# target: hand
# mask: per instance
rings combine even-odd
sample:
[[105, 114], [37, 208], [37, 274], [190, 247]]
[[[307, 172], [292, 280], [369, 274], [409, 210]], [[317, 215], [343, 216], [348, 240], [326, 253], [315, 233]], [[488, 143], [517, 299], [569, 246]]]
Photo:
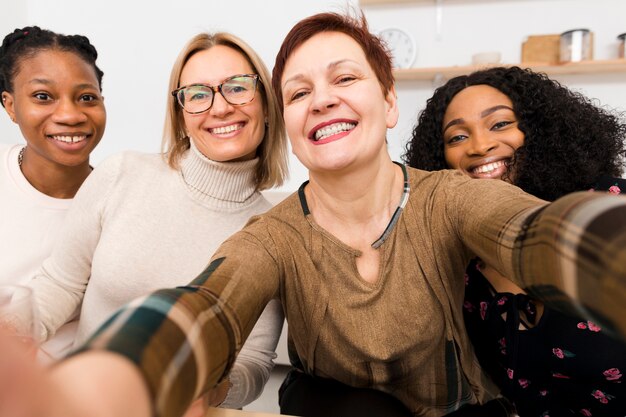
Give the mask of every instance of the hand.
[[227, 377], [226, 379], [195, 401], [191, 405], [183, 417], [204, 417], [209, 407], [216, 407], [223, 403], [231, 386], [229, 379]]
[[0, 417], [32, 417], [46, 414], [40, 413], [47, 392], [48, 384], [44, 369], [34, 360], [31, 347], [24, 344], [13, 332], [1, 328], [0, 333]]
[[129, 415], [136, 417], [149, 417], [151, 412], [148, 391], [143, 379], [137, 368], [124, 357], [111, 353], [94, 351], [75, 356], [49, 368], [40, 365], [33, 357], [31, 351], [9, 334], [0, 330], [0, 417], [117, 417]]

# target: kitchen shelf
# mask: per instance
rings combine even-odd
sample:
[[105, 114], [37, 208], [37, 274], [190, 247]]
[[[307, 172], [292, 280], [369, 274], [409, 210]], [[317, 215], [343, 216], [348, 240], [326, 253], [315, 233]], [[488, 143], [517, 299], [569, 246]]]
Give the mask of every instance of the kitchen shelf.
[[474, 71], [495, 66], [511, 66], [515, 65], [525, 68], [529, 68], [536, 72], [542, 72], [548, 75], [571, 75], [590, 74], [613, 73], [626, 73], [626, 59], [617, 59], [613, 60], [595, 60], [553, 65], [525, 63], [521, 64], [504, 64], [460, 66], [421, 68], [397, 69], [393, 70], [396, 81], [427, 80], [433, 80], [437, 78], [441, 78], [448, 79], [456, 76], [468, 74]]
[[[359, 3], [361, 6], [378, 5], [384, 5], [405, 4], [412, 3], [414, 4], [435, 3], [439, 0], [360, 0]], [[446, 0], [448, 1], [458, 3], [468, 2], [473, 0]], [[493, 0], [491, 1], [497, 1]]]
[[412, 3], [421, 3], [432, 2], [435, 0], [361, 0], [359, 1], [360, 5], [376, 5], [389, 4]]

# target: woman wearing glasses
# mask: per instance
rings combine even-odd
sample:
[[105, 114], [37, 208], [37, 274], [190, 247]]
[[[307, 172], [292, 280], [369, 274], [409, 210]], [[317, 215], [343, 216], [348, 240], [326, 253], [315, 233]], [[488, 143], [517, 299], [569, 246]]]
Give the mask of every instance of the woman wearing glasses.
[[[163, 155], [128, 152], [108, 158], [92, 174], [77, 195], [60, 241], [31, 284], [37, 291], [46, 338], [51, 337], [58, 328], [70, 318], [82, 301], [76, 342], [80, 343], [122, 305], [137, 297], [159, 288], [185, 284], [199, 274], [221, 242], [243, 226], [250, 216], [264, 212], [271, 206], [259, 191], [281, 184], [286, 174], [286, 135], [277, 102], [271, 90], [269, 73], [257, 54], [241, 40], [230, 34], [197, 34], [183, 49], [172, 68], [163, 143]], [[270, 303], [264, 316], [231, 374], [233, 387], [224, 405], [241, 407], [258, 396], [271, 368], [275, 348], [283, 319], [278, 303]], [[260, 368], [253, 372], [247, 369], [255, 366]]]

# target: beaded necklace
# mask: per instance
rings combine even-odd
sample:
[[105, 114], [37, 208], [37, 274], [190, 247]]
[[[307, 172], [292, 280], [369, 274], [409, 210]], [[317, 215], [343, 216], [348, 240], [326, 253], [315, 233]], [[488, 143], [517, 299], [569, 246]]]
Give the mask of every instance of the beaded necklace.
[[18, 154], [18, 166], [21, 168], [23, 160], [24, 152], [26, 148], [26, 146], [25, 146], [23, 147], [22, 147]]

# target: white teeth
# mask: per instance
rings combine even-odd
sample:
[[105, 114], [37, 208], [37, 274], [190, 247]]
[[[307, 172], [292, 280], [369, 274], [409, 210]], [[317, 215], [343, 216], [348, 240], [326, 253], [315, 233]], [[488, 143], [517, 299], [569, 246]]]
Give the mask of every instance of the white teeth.
[[76, 143], [82, 141], [86, 139], [86, 135], [82, 135], [80, 136], [52, 136], [53, 139], [59, 141], [67, 143]]
[[316, 131], [314, 135], [314, 140], [317, 141], [333, 135], [343, 131], [350, 131], [357, 125], [354, 123], [341, 122], [326, 126]]
[[234, 124], [226, 126], [210, 129], [211, 133], [216, 134], [226, 134], [240, 129], [243, 127], [243, 123], [236, 123], [238, 124]]
[[483, 165], [477, 167], [472, 170], [474, 173], [489, 173], [501, 167], [505, 166], [505, 162], [502, 160], [496, 162]]

